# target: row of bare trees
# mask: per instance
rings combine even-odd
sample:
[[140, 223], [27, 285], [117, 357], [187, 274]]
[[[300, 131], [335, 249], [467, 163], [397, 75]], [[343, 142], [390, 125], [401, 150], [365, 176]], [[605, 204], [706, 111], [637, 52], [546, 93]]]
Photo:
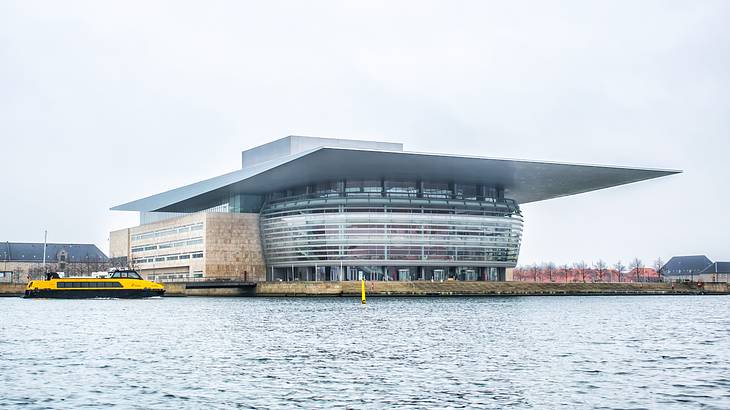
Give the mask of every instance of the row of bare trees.
[[652, 269], [647, 269], [640, 258], [636, 257], [631, 260], [627, 266], [620, 260], [611, 265], [600, 259], [591, 264], [581, 261], [570, 264], [557, 265], [552, 262], [547, 262], [519, 267], [514, 270], [512, 277], [516, 280], [540, 282], [546, 281], [551, 282], [627, 282], [660, 281], [663, 262], [661, 258], [655, 259]]

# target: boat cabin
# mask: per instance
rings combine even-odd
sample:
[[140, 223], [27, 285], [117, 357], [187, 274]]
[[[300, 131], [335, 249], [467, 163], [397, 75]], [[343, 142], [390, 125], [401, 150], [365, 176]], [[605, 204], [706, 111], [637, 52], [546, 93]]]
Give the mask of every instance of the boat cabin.
[[113, 279], [136, 279], [140, 280], [144, 279], [135, 271], [130, 271], [116, 271], [111, 274], [110, 278]]

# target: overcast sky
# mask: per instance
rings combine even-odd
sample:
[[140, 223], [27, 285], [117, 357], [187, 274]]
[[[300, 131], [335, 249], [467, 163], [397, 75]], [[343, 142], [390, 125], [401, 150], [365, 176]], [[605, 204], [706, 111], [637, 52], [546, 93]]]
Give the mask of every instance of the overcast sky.
[[109, 207], [240, 168], [240, 151], [291, 134], [404, 142], [406, 150], [661, 168], [683, 169], [683, 174], [587, 194], [524, 205], [525, 229], [520, 264], [552, 260], [557, 263], [642, 258], [645, 263], [679, 254], [705, 254], [713, 260], [730, 260], [730, 162], [730, 1], [495, 2], [363, 1], [359, 2], [123, 1], [0, 1], [0, 241], [42, 241], [45, 228], [51, 242], [91, 242], [108, 252], [108, 231], [138, 224], [137, 213], [109, 211]]

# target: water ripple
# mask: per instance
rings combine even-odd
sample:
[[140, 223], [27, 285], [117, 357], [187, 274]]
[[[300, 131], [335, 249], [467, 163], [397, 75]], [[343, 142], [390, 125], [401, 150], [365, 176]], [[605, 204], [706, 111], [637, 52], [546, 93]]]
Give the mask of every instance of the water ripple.
[[645, 408], [730, 408], [730, 319], [726, 314], [728, 297], [659, 297], [461, 298], [373, 299], [364, 307], [355, 299], [334, 298], [288, 299], [222, 299], [208, 298], [69, 301], [0, 299], [3, 317], [0, 321], [0, 407], [23, 407], [28, 409], [120, 406], [126, 408], [375, 408], [585, 408], [608, 409]]

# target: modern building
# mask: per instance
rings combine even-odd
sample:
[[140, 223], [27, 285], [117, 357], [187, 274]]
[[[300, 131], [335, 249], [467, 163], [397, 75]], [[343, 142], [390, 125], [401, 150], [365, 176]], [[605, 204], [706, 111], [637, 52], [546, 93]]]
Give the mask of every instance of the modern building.
[[156, 280], [204, 278], [225, 278], [252, 281], [288, 281], [297, 280], [332, 281], [364, 279], [373, 280], [507, 280], [518, 259], [523, 223], [520, 204], [561, 197], [674, 174], [678, 171], [532, 161], [403, 151], [399, 143], [290, 136], [242, 152], [242, 169], [111, 208], [141, 213], [139, 226], [110, 233], [110, 256], [125, 258], [144, 275]]
[[[37, 243], [0, 242], [0, 281], [9, 282], [18, 282], [26, 280], [29, 273], [36, 278], [41, 278], [46, 271], [62, 272], [71, 275], [89, 275], [94, 272], [104, 271], [108, 268], [109, 259], [97, 246], [92, 244]], [[44, 245], [45, 247], [45, 266], [44, 262]]]
[[730, 274], [730, 262], [712, 262], [706, 255], [693, 255], [689, 256], [673, 256], [660, 270], [661, 274], [668, 280], [681, 280], [711, 282], [728, 282]]

